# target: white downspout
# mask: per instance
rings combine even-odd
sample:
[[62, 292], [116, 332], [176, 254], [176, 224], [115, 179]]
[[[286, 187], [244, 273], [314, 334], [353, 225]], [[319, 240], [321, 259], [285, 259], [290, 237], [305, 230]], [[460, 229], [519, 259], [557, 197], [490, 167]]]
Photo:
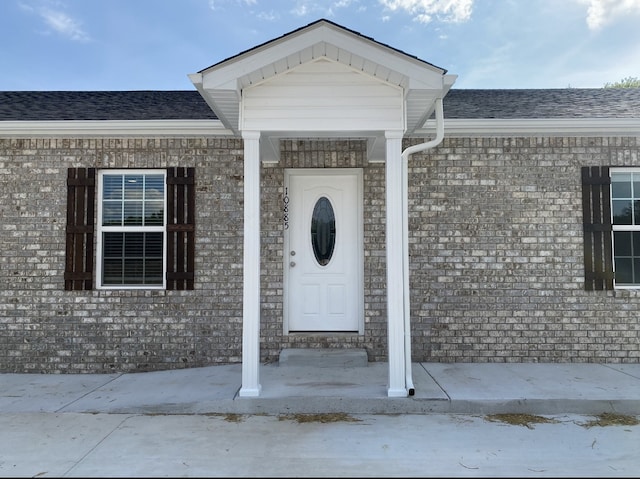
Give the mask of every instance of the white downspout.
[[403, 266], [404, 298], [404, 326], [405, 380], [406, 387], [410, 396], [414, 395], [415, 391], [412, 376], [411, 340], [410, 321], [410, 301], [409, 278], [408, 220], [408, 161], [411, 154], [423, 151], [435, 147], [444, 139], [444, 126], [443, 103], [442, 98], [438, 98], [435, 105], [436, 123], [436, 136], [433, 140], [406, 148], [401, 154], [402, 164], [402, 187], [403, 191], [402, 195], [403, 233]]

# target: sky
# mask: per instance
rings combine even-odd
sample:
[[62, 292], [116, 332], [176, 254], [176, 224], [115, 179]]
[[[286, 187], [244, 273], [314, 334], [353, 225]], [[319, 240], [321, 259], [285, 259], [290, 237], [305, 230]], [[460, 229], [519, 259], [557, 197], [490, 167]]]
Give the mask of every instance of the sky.
[[323, 18], [440, 67], [457, 76], [454, 88], [597, 88], [629, 77], [640, 78], [640, 0], [0, 0], [0, 91], [45, 90], [194, 90], [188, 75]]

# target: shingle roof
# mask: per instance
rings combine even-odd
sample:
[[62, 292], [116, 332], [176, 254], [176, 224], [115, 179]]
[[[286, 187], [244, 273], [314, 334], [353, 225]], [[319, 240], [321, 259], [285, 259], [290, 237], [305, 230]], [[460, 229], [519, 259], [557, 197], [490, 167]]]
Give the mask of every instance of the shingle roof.
[[0, 120], [28, 120], [35, 121], [58, 120], [166, 120], [189, 119], [216, 119], [216, 116], [198, 92], [194, 91], [18, 91], [0, 92]]
[[[198, 91], [189, 91], [18, 91], [0, 92], [0, 121], [91, 120], [144, 120], [217, 119]], [[468, 89], [451, 89], [444, 100], [445, 119], [472, 119], [495, 118], [505, 119], [596, 118], [640, 118], [640, 88], [620, 89], [514, 89], [510, 90]]]
[[597, 118], [640, 118], [640, 88], [629, 88], [625, 89], [613, 88], [586, 89], [569, 88], [565, 89], [488, 89], [450, 90], [444, 100], [445, 118], [458, 119], [479, 119], [496, 118], [502, 119]]

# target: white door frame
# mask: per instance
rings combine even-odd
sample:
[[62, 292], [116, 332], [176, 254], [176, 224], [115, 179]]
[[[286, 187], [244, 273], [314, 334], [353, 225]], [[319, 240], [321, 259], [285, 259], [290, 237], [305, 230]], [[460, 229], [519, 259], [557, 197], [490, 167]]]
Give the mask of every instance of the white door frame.
[[[357, 334], [364, 335], [364, 252], [363, 229], [363, 170], [359, 168], [293, 168], [284, 170], [284, 199], [285, 203], [291, 202], [289, 185], [291, 176], [332, 176], [353, 175], [357, 176], [357, 236], [356, 240], [359, 247], [357, 258], [357, 267], [358, 325]], [[289, 269], [289, 263], [291, 259], [288, 253], [290, 249], [288, 224], [285, 220], [284, 227], [283, 279], [283, 326], [285, 335], [290, 334], [289, 319]]]

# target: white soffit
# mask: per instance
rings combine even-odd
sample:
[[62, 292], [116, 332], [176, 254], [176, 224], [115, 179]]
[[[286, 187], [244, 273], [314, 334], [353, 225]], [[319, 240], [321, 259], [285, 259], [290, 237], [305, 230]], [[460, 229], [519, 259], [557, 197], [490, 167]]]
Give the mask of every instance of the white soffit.
[[455, 80], [454, 75], [445, 75], [446, 71], [419, 59], [325, 20], [321, 20], [312, 24], [235, 56], [188, 76], [226, 128], [239, 134], [240, 99], [242, 90], [306, 63], [322, 57], [341, 63], [392, 85], [396, 85], [404, 89], [407, 103], [407, 131], [414, 131], [432, 112], [435, 98], [444, 96]]

